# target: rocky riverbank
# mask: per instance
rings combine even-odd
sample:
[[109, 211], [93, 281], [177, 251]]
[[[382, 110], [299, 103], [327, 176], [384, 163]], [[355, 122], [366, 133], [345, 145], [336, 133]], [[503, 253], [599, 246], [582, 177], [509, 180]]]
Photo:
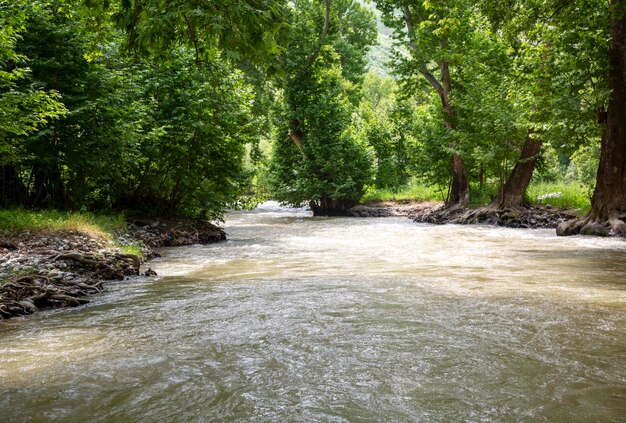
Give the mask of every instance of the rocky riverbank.
[[[200, 220], [183, 220], [136, 218], [128, 223], [127, 230], [105, 237], [79, 232], [43, 232], [23, 231], [8, 235], [0, 236], [0, 319], [29, 314], [43, 308], [76, 306], [88, 302], [86, 296], [102, 291], [105, 281], [120, 280], [130, 276], [144, 275], [148, 276], [157, 274], [149, 268], [141, 269], [142, 263], [159, 254], [154, 250], [161, 247], [211, 243], [226, 239], [224, 230], [208, 222]], [[141, 254], [123, 253], [123, 246], [132, 245], [141, 249]]]
[[436, 224], [482, 224], [518, 228], [555, 228], [561, 223], [572, 219], [576, 217], [575, 213], [554, 208], [549, 205], [538, 205], [515, 209], [502, 209], [486, 207], [474, 209], [444, 209], [442, 203], [430, 202], [390, 202], [374, 202], [356, 206], [349, 210], [351, 215], [357, 217], [382, 217], [403, 216], [408, 217], [417, 222]]
[[575, 213], [567, 211], [556, 209], [548, 205], [536, 205], [522, 208], [501, 208], [485, 207], [474, 209], [445, 209], [441, 206], [435, 209], [424, 211], [412, 216], [416, 222], [420, 222], [436, 224], [481, 224], [514, 228], [524, 228], [528, 229], [547, 228], [555, 228], [561, 223], [572, 219], [576, 217]]

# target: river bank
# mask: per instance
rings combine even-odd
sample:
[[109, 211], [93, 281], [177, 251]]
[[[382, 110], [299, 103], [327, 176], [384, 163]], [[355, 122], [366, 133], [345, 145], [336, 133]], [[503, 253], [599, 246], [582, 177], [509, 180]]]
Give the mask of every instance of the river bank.
[[85, 297], [103, 291], [105, 281], [120, 280], [130, 276], [149, 276], [157, 274], [150, 268], [142, 268], [146, 261], [159, 255], [154, 250], [161, 247], [211, 243], [226, 239], [225, 232], [220, 228], [206, 221], [200, 220], [135, 218], [130, 220], [125, 229], [107, 235], [85, 231], [54, 231], [24, 230], [0, 236], [0, 320], [33, 313], [40, 309], [77, 306], [90, 301]]
[[354, 217], [381, 217], [404, 216], [421, 223], [442, 224], [479, 224], [515, 228], [538, 229], [555, 228], [561, 223], [576, 218], [576, 214], [572, 211], [559, 209], [548, 205], [533, 205], [525, 208], [511, 209], [502, 209], [486, 207], [473, 209], [469, 208], [451, 209], [445, 209], [442, 202], [415, 202], [409, 201], [403, 202], [386, 201], [382, 202], [371, 202], [353, 207], [350, 211]]

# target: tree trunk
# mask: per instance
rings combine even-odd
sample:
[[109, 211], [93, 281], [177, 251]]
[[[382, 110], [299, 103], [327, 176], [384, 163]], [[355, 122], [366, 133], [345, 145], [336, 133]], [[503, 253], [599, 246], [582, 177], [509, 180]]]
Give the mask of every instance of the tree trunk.
[[335, 200], [324, 196], [321, 200], [312, 200], [308, 203], [315, 216], [345, 216], [349, 215], [348, 210], [349, 209], [357, 204], [356, 202], [343, 199]]
[[459, 156], [455, 154], [452, 158], [452, 180], [449, 197], [446, 203], [446, 208], [461, 208], [467, 206], [470, 201], [470, 192], [468, 175], [465, 166], [463, 159]]
[[[450, 131], [455, 130], [455, 113], [451, 101], [452, 81], [448, 62], [444, 60], [438, 60], [437, 65], [441, 74], [440, 81], [430, 72], [425, 64], [419, 65], [417, 69], [433, 88], [440, 97], [445, 114], [445, 122], [446, 128]], [[452, 179], [449, 195], [445, 205], [446, 209], [457, 209], [466, 207], [470, 201], [470, 190], [468, 174], [466, 170], [464, 160], [457, 154], [452, 155]], [[414, 51], [419, 53], [420, 50], [414, 38], [415, 32], [415, 23], [409, 5], [405, 4], [402, 9], [409, 39], [409, 45]], [[441, 41], [442, 46], [448, 44], [444, 37]], [[450, 149], [454, 149], [455, 145], [450, 145]], [[418, 23], [424, 22], [420, 17]]]
[[500, 191], [499, 195], [492, 203], [489, 207], [498, 208], [520, 208], [526, 206], [524, 196], [532, 177], [536, 164], [538, 155], [541, 149], [542, 141], [540, 137], [534, 136], [538, 133], [533, 130], [529, 130], [520, 158], [514, 167], [508, 179]]
[[612, 91], [606, 116], [606, 129], [602, 138], [600, 159], [590, 213], [582, 219], [563, 223], [557, 229], [557, 235], [587, 234], [592, 235], [615, 235], [626, 236], [626, 174], [626, 11], [626, 0], [611, 0], [611, 32], [612, 38], [609, 53], [609, 80]]
[[[449, 196], [445, 205], [446, 208], [451, 209], [463, 208], [470, 204], [470, 192], [469, 179], [464, 160], [457, 154], [452, 155], [452, 179]], [[441, 72], [441, 84], [443, 89], [440, 94], [440, 96], [445, 113], [446, 125], [448, 131], [456, 130], [454, 109], [450, 100], [452, 87], [448, 62], [441, 61], [437, 64]], [[449, 148], [455, 148], [451, 144]]]

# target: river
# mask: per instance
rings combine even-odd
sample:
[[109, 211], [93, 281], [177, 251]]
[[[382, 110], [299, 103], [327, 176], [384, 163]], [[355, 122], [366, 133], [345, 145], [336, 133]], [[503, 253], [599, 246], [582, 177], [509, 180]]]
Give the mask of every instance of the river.
[[0, 422], [188, 422], [233, 421], [415, 422], [492, 421], [498, 422], [539, 421], [557, 422], [626, 421], [626, 243], [622, 240], [578, 237], [558, 238], [552, 230], [526, 230], [473, 226], [431, 226], [400, 218], [312, 218], [307, 211], [288, 209], [269, 203], [252, 212], [229, 213], [226, 224], [229, 240], [225, 243], [167, 249], [151, 265], [160, 276], [113, 283], [85, 307], [42, 312], [26, 318], [0, 322]]

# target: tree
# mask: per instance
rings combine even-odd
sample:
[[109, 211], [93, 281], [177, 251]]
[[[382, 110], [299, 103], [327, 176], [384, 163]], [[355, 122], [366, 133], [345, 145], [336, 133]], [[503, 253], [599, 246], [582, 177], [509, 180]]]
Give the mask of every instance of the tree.
[[479, 173], [478, 178], [481, 184], [490, 172], [498, 179], [499, 186], [497, 194], [484, 212], [502, 209], [518, 209], [527, 207], [525, 196], [541, 151], [543, 126], [541, 120], [546, 114], [537, 112], [545, 106], [543, 91], [548, 88], [546, 82], [537, 83], [541, 78], [537, 72], [544, 70], [542, 60], [529, 63], [525, 60], [529, 54], [538, 50], [540, 55], [545, 53], [538, 44], [528, 39], [526, 33], [519, 32], [507, 37], [500, 30], [489, 31], [487, 19], [478, 9], [473, 15], [475, 29], [472, 39], [468, 41], [468, 49], [471, 53], [459, 73], [458, 102], [462, 115], [459, 119], [459, 129], [471, 139], [472, 155]]
[[120, 171], [123, 175], [121, 190], [116, 196], [116, 206], [121, 208], [155, 212], [171, 215], [181, 214], [219, 218], [225, 206], [234, 206], [245, 189], [248, 177], [243, 168], [245, 144], [258, 135], [256, 121], [250, 113], [253, 101], [251, 87], [246, 84], [242, 75], [224, 63], [214, 62], [211, 69], [196, 66], [193, 50], [181, 49], [172, 53], [168, 60], [157, 65], [140, 62], [129, 69], [128, 74], [134, 73], [139, 90], [131, 100], [135, 105], [135, 114], [130, 123], [135, 129], [133, 149], [128, 151], [126, 159], [120, 163]]
[[283, 89], [284, 107], [278, 117], [279, 123], [270, 169], [275, 198], [290, 204], [298, 205], [308, 202], [315, 215], [340, 215], [359, 201], [370, 178], [371, 162], [369, 155], [352, 124], [353, 113], [358, 99], [356, 86], [364, 69], [367, 46], [374, 42], [375, 28], [373, 16], [353, 0], [319, 2], [310, 0], [295, 1], [292, 11], [292, 30], [287, 38], [282, 65], [284, 79], [279, 83]]
[[3, 3], [0, 7], [0, 74], [0, 205], [18, 204], [24, 201], [27, 195], [27, 190], [20, 178], [17, 167], [23, 152], [22, 138], [52, 121], [64, 115], [66, 111], [57, 92], [32, 85], [20, 88], [21, 84], [29, 77], [28, 57], [18, 51], [17, 46], [23, 35], [26, 20], [36, 12], [37, 5], [30, 5], [30, 2], [15, 1], [10, 3]]
[[[416, 2], [377, 0], [378, 7], [382, 12], [385, 23], [395, 30], [395, 39], [402, 48], [395, 55], [395, 71], [404, 78], [405, 87], [409, 87], [412, 79], [419, 75], [428, 83], [438, 96], [442, 106], [444, 123], [449, 133], [454, 133], [457, 128], [457, 113], [452, 96], [453, 84], [452, 68], [459, 65], [462, 60], [465, 42], [468, 38], [471, 20], [468, 16], [469, 6], [462, 1], [442, 2]], [[446, 206], [452, 209], [464, 207], [470, 202], [469, 178], [464, 159], [461, 154], [460, 147], [452, 135], [447, 147], [451, 157], [451, 184]]]
[[395, 96], [397, 87], [395, 81], [389, 77], [381, 77], [371, 73], [366, 75], [362, 88], [363, 97], [359, 106], [359, 115], [366, 139], [374, 154], [375, 166], [375, 175], [374, 186], [378, 188], [396, 189], [408, 183], [410, 176], [410, 156], [408, 142], [412, 137], [411, 130], [405, 126], [414, 124], [411, 105]]
[[626, 78], [626, 3], [622, 0], [612, 0], [610, 11], [610, 32], [611, 38], [608, 55], [609, 60], [608, 81], [611, 89], [611, 93], [606, 112], [600, 111], [600, 124], [605, 127], [602, 137], [600, 160], [596, 181], [596, 185], [592, 199], [592, 208], [588, 215], [581, 219], [563, 223], [557, 229], [558, 235], [587, 234], [606, 235], [611, 234], [626, 236]]

